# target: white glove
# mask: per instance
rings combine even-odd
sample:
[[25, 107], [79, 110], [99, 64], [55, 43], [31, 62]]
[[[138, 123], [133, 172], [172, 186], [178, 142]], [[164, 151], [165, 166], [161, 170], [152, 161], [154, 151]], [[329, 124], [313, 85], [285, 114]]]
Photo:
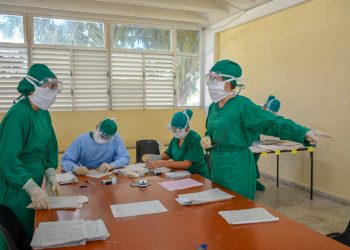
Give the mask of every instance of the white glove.
[[305, 139], [310, 142], [310, 144], [314, 145], [318, 143], [319, 141], [319, 136], [317, 132], [313, 130], [309, 130], [306, 134]]
[[60, 194], [58, 184], [56, 177], [56, 171], [54, 168], [50, 168], [45, 171], [46, 183], [46, 192], [47, 192], [49, 196], [59, 196]]
[[73, 168], [73, 172], [77, 175], [83, 176], [87, 174], [89, 170], [85, 167], [83, 166], [77, 166]]
[[206, 136], [202, 138], [200, 142], [201, 145], [203, 149], [208, 149], [212, 147], [211, 140], [209, 136]]
[[50, 206], [49, 197], [46, 192], [37, 185], [33, 180], [34, 179], [29, 179], [25, 184], [23, 187], [23, 189], [27, 192], [30, 197], [32, 202], [31, 205], [34, 209], [50, 209]]
[[103, 165], [102, 163], [98, 169], [97, 167], [97, 171], [101, 173], [105, 173], [110, 171], [110, 170], [114, 168], [109, 164], [107, 163], [103, 163]]

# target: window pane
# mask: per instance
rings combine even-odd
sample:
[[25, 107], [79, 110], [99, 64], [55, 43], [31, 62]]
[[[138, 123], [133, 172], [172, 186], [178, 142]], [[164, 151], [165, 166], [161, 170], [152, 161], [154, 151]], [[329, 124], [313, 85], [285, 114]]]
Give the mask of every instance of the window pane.
[[13, 43], [24, 43], [23, 18], [22, 16], [8, 15], [0, 14], [0, 42]]
[[147, 50], [162, 50], [164, 51], [171, 50], [171, 34], [170, 30], [162, 29], [148, 28], [132, 26], [128, 26], [115, 24], [113, 26], [113, 47], [116, 48], [126, 49]]
[[59, 45], [79, 46], [92, 47], [104, 47], [104, 24], [99, 22], [92, 22], [71, 20], [59, 19], [46, 18], [34, 17], [34, 44]]
[[177, 30], [177, 52], [190, 53], [199, 53], [199, 49], [200, 33], [199, 31], [189, 30]]
[[177, 92], [177, 100], [178, 106], [200, 106], [200, 68], [199, 57], [193, 57], [179, 56], [177, 61], [176, 70]]

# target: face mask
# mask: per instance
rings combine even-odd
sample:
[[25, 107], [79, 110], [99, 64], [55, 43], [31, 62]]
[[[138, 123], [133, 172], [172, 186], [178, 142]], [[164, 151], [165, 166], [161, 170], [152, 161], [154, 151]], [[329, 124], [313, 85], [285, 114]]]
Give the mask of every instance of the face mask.
[[186, 131], [186, 129], [181, 129], [181, 130], [177, 132], [173, 132], [173, 136], [178, 139], [184, 139], [186, 137], [190, 130]]
[[33, 104], [39, 108], [43, 110], [46, 110], [55, 102], [57, 94], [57, 89], [53, 89], [51, 90], [47, 88], [37, 87], [39, 86], [34, 85], [35, 89], [35, 91], [30, 95], [28, 97]]
[[98, 129], [97, 129], [93, 131], [93, 137], [96, 143], [99, 144], [103, 144], [107, 143], [112, 140], [113, 137], [109, 139], [102, 138]]
[[208, 88], [210, 96], [213, 102], [216, 103], [223, 99], [234, 92], [228, 92], [224, 89], [225, 85], [225, 82], [221, 81], [222, 82], [212, 82], [208, 83]]

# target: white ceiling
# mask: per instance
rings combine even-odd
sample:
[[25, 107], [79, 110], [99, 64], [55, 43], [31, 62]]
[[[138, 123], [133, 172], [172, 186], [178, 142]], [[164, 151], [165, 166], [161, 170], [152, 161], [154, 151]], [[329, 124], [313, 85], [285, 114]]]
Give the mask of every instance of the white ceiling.
[[88, 17], [92, 19], [106, 19], [117, 20], [136, 23], [154, 23], [168, 25], [177, 25], [179, 24], [200, 27], [205, 27], [230, 16], [242, 13], [246, 11], [274, 0], [0, 0], [0, 9], [3, 10], [59, 16], [65, 16]]

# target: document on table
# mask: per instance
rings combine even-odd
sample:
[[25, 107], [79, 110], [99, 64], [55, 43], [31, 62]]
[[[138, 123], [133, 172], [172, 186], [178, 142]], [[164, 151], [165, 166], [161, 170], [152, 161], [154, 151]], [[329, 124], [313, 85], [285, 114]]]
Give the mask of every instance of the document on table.
[[213, 189], [195, 193], [181, 194], [177, 196], [179, 197], [175, 199], [182, 205], [194, 205], [207, 203], [226, 200], [233, 198], [234, 196], [227, 193], [223, 191], [218, 188], [215, 188]]
[[253, 208], [249, 209], [235, 210], [226, 211], [222, 211], [218, 212], [228, 223], [233, 225], [244, 224], [257, 223], [278, 221], [279, 219], [280, 218], [274, 216], [264, 208]]
[[79, 182], [78, 178], [73, 174], [71, 173], [62, 173], [60, 174], [56, 174], [56, 176], [58, 183], [62, 185], [63, 184], [67, 184]]
[[50, 248], [82, 245], [86, 245], [86, 241], [98, 240], [102, 240], [106, 239], [110, 236], [106, 227], [102, 219], [94, 221], [79, 219], [77, 220], [62, 221], [48, 222], [44, 222], [40, 223], [38, 227], [35, 231], [31, 244], [34, 249]]
[[113, 174], [113, 172], [101, 173], [95, 170], [89, 170], [86, 176], [94, 178], [101, 178], [107, 176], [111, 174]]
[[170, 191], [178, 190], [192, 187], [199, 186], [203, 185], [203, 183], [197, 181], [190, 178], [185, 178], [187, 179], [183, 179], [174, 181], [167, 181], [159, 183], [158, 184], [166, 189]]
[[258, 144], [257, 146], [260, 148], [271, 151], [282, 150], [290, 150], [302, 148], [305, 147], [302, 144], [298, 143], [291, 143], [287, 142], [287, 143], [282, 142], [282, 143], [268, 145], [264, 145]]
[[168, 211], [164, 206], [159, 200], [151, 200], [153, 201], [148, 201], [131, 203], [112, 205], [111, 206], [112, 213], [115, 218], [119, 218], [131, 216], [135, 216], [147, 214], [151, 214], [160, 213]]
[[[80, 208], [84, 205], [83, 204], [88, 202], [88, 197], [86, 196], [50, 196], [49, 199], [49, 201], [51, 209], [71, 209]], [[28, 205], [27, 208], [33, 208], [33, 207], [32, 203]]]
[[181, 171], [179, 171], [169, 172], [165, 173], [165, 177], [170, 179], [183, 178], [190, 176], [192, 174], [189, 171], [185, 170]]
[[34, 236], [31, 243], [31, 246], [36, 249], [39, 249], [47, 247], [52, 247], [80, 245], [85, 245], [85, 240], [87, 237], [87, 233], [84, 220], [80, 219], [81, 220], [62, 221], [50, 222], [46, 222], [40, 223], [38, 228], [35, 231]]

